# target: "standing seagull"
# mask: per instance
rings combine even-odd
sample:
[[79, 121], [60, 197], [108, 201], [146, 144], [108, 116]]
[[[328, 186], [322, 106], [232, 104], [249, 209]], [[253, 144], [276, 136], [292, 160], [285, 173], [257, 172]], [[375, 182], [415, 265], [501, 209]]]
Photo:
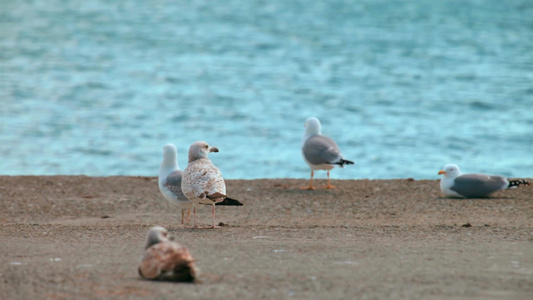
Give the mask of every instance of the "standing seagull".
[[502, 190], [519, 186], [520, 184], [529, 185], [527, 181], [522, 179], [509, 181], [504, 176], [498, 176], [482, 174], [462, 174], [458, 166], [454, 164], [449, 164], [444, 167], [445, 168], [437, 173], [440, 175], [444, 175], [440, 182], [440, 188], [442, 193], [449, 197], [470, 198], [481, 198], [486, 197], [490, 194], [499, 190]]
[[193, 258], [187, 248], [177, 243], [171, 241], [168, 235], [168, 231], [164, 228], [159, 226], [155, 226], [150, 229], [147, 234], [147, 239], [144, 253], [138, 271], [140, 276], [145, 279], [174, 281], [187, 282], [195, 282], [198, 272], [195, 266]]
[[332, 139], [321, 134], [321, 125], [319, 120], [315, 117], [311, 117], [306, 120], [305, 125], [306, 131], [302, 143], [302, 152], [305, 162], [311, 167], [311, 175], [309, 187], [302, 187], [302, 189], [315, 189], [312, 183], [314, 174], [314, 170], [327, 170], [328, 181], [327, 184], [326, 189], [336, 188], [330, 184], [330, 171], [336, 164], [343, 168], [345, 164], [354, 164], [354, 162], [344, 159], [336, 143]]
[[163, 159], [160, 166], [159, 173], [159, 178], [158, 182], [160, 191], [166, 199], [172, 203], [178, 204], [181, 208], [181, 224], [184, 224], [184, 218], [185, 210], [187, 210], [187, 220], [189, 220], [190, 214], [190, 208], [192, 207], [192, 203], [188, 200], [182, 192], [181, 184], [183, 171], [181, 171], [177, 162], [177, 152], [176, 147], [172, 144], [168, 144], [163, 147]]
[[188, 158], [188, 165], [184, 171], [182, 182], [182, 189], [184, 194], [193, 203], [193, 212], [194, 228], [198, 228], [196, 221], [196, 208], [198, 204], [212, 205], [212, 228], [215, 228], [215, 204], [229, 202], [227, 205], [243, 205], [239, 201], [226, 197], [226, 188], [224, 180], [220, 171], [211, 161], [207, 156], [211, 152], [219, 152], [218, 148], [209, 146], [206, 142], [199, 141], [192, 144], [189, 149]]

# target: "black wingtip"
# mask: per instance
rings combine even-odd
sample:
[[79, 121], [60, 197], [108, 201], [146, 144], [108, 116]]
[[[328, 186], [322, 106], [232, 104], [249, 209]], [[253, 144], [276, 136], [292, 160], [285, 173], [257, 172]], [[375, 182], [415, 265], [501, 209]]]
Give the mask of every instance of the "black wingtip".
[[341, 163], [344, 164], [354, 164], [354, 162], [349, 160], [341, 159]]
[[526, 180], [522, 179], [518, 179], [516, 180], [509, 180], [509, 187], [507, 188], [517, 187], [522, 184], [528, 186], [531, 184]]
[[354, 162], [349, 160], [341, 159], [339, 162], [333, 163], [339, 165], [340, 167], [344, 167], [345, 164], [349, 165], [350, 164], [354, 164]]
[[244, 204], [239, 201], [238, 200], [227, 197], [223, 200], [224, 201], [218, 202], [217, 201], [216, 205], [235, 206], [241, 206]]
[[176, 267], [174, 270], [173, 275], [171, 279], [173, 281], [189, 283], [195, 283], [197, 280], [197, 272], [195, 267], [193, 263], [192, 262], [188, 262], [186, 263]]

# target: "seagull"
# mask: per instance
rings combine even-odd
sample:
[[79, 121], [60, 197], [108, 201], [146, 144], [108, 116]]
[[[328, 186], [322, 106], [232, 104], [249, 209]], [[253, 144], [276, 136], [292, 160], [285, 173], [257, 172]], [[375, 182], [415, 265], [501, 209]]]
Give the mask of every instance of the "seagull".
[[187, 220], [189, 220], [190, 214], [190, 208], [192, 207], [192, 203], [188, 200], [182, 192], [181, 185], [183, 171], [180, 170], [177, 160], [177, 152], [176, 147], [172, 144], [168, 144], [163, 147], [163, 159], [160, 165], [158, 183], [160, 191], [162, 194], [169, 202], [177, 204], [181, 207], [181, 224], [184, 224], [184, 215], [187, 210]]
[[150, 229], [147, 234], [145, 249], [138, 271], [140, 276], [145, 279], [156, 280], [176, 281], [181, 282], [195, 282], [198, 275], [198, 271], [195, 266], [195, 261], [187, 248], [175, 242], [172, 242], [168, 235], [168, 231], [164, 228], [159, 226], [155, 226]]
[[516, 180], [507, 180], [505, 177], [496, 175], [476, 174], [462, 174], [458, 166], [454, 164], [449, 164], [444, 167], [445, 168], [437, 173], [440, 175], [444, 175], [440, 182], [440, 188], [442, 193], [449, 197], [468, 198], [479, 198], [488, 197], [491, 193], [502, 190], [519, 186], [520, 184], [529, 185], [528, 181], [522, 179]]
[[302, 152], [305, 162], [311, 167], [311, 175], [309, 187], [303, 187], [300, 189], [314, 189], [312, 182], [313, 182], [314, 170], [327, 170], [328, 181], [327, 182], [326, 189], [336, 188], [330, 184], [330, 170], [334, 168], [337, 165], [343, 168], [345, 164], [354, 164], [354, 162], [344, 159], [336, 143], [330, 138], [321, 134], [321, 125], [319, 120], [315, 117], [311, 117], [306, 120], [305, 125], [306, 130], [302, 142]]
[[196, 221], [196, 206], [200, 204], [208, 205], [212, 205], [212, 219], [213, 223], [211, 228], [215, 228], [215, 204], [227, 202], [230, 205], [243, 205], [237, 200], [226, 197], [226, 188], [224, 180], [220, 171], [211, 161], [207, 156], [211, 152], [219, 152], [218, 148], [210, 146], [205, 142], [199, 141], [194, 143], [190, 146], [188, 156], [188, 165], [184, 171], [182, 181], [182, 189], [185, 196], [193, 203], [193, 212], [194, 228], [198, 228]]

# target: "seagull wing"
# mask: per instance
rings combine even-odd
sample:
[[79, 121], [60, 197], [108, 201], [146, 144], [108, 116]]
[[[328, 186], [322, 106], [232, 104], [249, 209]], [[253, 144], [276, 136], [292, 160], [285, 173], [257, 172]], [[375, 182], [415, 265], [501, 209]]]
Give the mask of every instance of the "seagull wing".
[[453, 184], [449, 189], [463, 196], [468, 198], [485, 197], [494, 192], [500, 190], [504, 189], [508, 186], [508, 182], [505, 177], [499, 176], [491, 176], [483, 174], [466, 174], [458, 176], [455, 180]]
[[332, 164], [337, 162], [342, 159], [341, 153], [336, 143], [330, 138], [325, 136], [320, 135], [316, 135], [307, 139], [302, 147], [302, 151], [305, 158], [308, 162], [314, 165], [327, 164]]

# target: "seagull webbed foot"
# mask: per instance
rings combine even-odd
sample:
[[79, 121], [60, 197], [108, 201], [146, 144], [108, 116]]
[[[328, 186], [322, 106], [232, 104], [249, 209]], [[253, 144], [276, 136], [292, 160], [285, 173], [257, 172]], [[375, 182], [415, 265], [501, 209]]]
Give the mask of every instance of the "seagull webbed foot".
[[305, 190], [316, 190], [314, 189], [316, 188], [311, 185], [307, 187], [300, 187], [300, 189]]

